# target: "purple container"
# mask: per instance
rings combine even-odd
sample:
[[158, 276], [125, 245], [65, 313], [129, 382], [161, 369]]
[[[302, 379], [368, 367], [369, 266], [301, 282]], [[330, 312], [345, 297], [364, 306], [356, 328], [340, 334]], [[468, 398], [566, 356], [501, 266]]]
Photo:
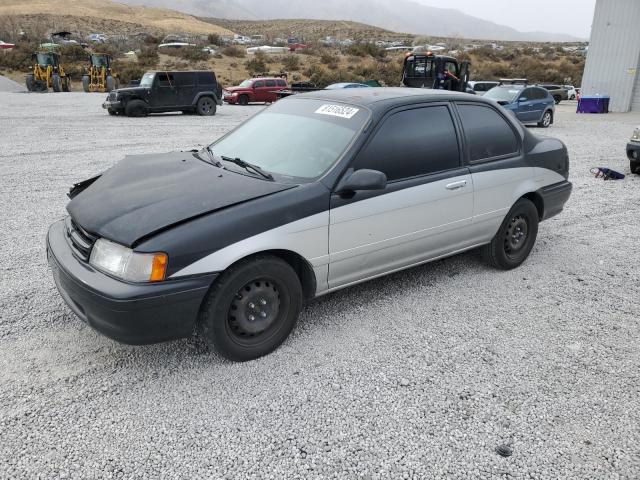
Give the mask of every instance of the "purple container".
[[609, 107], [610, 97], [606, 96], [584, 96], [579, 99], [577, 110], [577, 113], [609, 113]]

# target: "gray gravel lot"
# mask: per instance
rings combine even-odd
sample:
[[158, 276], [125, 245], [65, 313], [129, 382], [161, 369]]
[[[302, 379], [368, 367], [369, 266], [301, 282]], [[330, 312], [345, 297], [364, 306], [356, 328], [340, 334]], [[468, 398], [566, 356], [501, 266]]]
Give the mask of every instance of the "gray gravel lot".
[[[421, 478], [640, 479], [640, 326], [638, 318], [640, 299], [639, 249], [640, 175], [610, 183], [590, 177], [589, 166], [608, 166], [630, 173], [623, 150], [635, 124], [640, 124], [640, 114], [575, 115], [575, 103], [560, 104], [555, 125], [543, 133], [559, 137], [570, 147], [574, 193], [562, 215], [541, 224], [537, 245], [523, 267], [507, 272], [492, 270], [473, 252], [382, 278], [325, 297], [306, 308], [292, 337], [276, 353], [244, 365], [227, 362], [186, 340], [146, 347], [123, 346], [95, 333], [68, 310], [55, 289], [45, 258], [45, 234], [49, 224], [64, 216], [68, 186], [105, 169], [129, 153], [161, 152], [206, 144], [261, 108], [222, 106], [216, 116], [167, 115], [136, 119], [108, 116], [100, 107], [102, 94], [0, 94], [0, 478], [256, 478]], [[501, 443], [511, 446], [513, 455], [505, 459], [494, 452]]]

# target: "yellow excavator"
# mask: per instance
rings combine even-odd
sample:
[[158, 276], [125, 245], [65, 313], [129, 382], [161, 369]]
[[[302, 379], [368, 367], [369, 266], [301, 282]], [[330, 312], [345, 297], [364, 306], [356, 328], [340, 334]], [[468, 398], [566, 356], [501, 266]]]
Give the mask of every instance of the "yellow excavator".
[[89, 69], [83, 74], [82, 81], [84, 92], [110, 92], [118, 87], [119, 79], [117, 74], [112, 67], [112, 55], [96, 53], [90, 55], [89, 60], [90, 64]]
[[47, 91], [51, 88], [55, 92], [70, 92], [70, 78], [65, 73], [64, 68], [60, 63], [60, 57], [58, 53], [52, 52], [37, 52], [32, 55], [34, 65], [31, 73], [26, 76], [26, 86], [29, 91], [38, 91], [43, 92]]

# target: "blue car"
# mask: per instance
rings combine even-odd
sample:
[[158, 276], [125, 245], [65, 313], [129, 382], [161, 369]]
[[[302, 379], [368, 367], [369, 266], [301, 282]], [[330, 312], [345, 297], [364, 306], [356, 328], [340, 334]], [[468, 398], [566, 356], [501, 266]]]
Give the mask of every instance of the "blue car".
[[335, 83], [330, 85], [325, 88], [328, 90], [338, 89], [351, 88], [370, 88], [370, 86], [366, 84], [362, 83], [347, 82], [344, 82], [340, 83]]
[[554, 121], [555, 107], [555, 102], [553, 97], [546, 89], [536, 86], [530, 86], [522, 84], [509, 84], [497, 86], [488, 91], [483, 97], [494, 100], [508, 110], [512, 111], [518, 119], [524, 124], [536, 124], [540, 127], [545, 128], [549, 127]]

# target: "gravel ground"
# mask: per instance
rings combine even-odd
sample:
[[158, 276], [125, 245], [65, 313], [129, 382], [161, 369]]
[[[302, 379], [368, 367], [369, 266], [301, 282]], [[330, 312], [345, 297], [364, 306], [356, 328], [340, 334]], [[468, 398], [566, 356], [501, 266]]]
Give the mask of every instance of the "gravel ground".
[[[577, 115], [571, 102], [559, 107], [555, 126], [543, 132], [565, 140], [571, 155], [574, 192], [563, 214], [541, 224], [537, 245], [523, 267], [507, 272], [492, 270], [473, 252], [382, 278], [325, 297], [305, 308], [293, 336], [275, 353], [244, 365], [227, 362], [186, 340], [146, 347], [123, 346], [95, 333], [68, 310], [55, 289], [45, 258], [44, 239], [48, 225], [64, 215], [67, 187], [114, 164], [126, 154], [186, 149], [212, 140], [262, 107], [221, 107], [216, 117], [167, 115], [138, 119], [110, 117], [100, 108], [101, 94], [0, 94], [0, 172], [1, 176], [0, 219], [0, 478], [256, 478], [428, 478], [635, 479], [640, 477], [640, 349], [638, 252], [640, 176], [610, 183], [590, 177], [589, 166], [608, 166], [630, 173], [623, 149], [640, 114]], [[513, 454], [505, 459], [494, 451], [499, 444], [511, 447]]]

